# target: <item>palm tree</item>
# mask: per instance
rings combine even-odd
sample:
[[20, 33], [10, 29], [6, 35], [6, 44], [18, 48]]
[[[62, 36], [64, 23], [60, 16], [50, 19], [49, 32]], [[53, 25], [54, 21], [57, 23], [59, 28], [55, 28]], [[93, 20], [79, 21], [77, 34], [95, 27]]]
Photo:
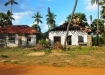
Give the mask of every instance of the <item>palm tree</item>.
[[[44, 23], [39, 19], [43, 18], [39, 12], [38, 11], [35, 15], [35, 12], [33, 17], [32, 15], [32, 18], [35, 18], [34, 22], [37, 22], [37, 28], [39, 25], [39, 23]], [[37, 30], [39, 30], [38, 28]]]
[[97, 47], [98, 45], [98, 31], [99, 27], [98, 29], [99, 21], [98, 22], [99, 18], [99, 0], [91, 0], [91, 4], [95, 4], [96, 2], [98, 10], [97, 13]]
[[55, 19], [57, 15], [53, 14], [55, 13], [50, 12], [50, 8], [48, 6], [48, 14], [46, 16], [47, 18], [46, 19], [48, 26], [49, 30], [51, 26], [52, 28], [55, 24], [55, 20], [53, 19]]
[[8, 25], [12, 25], [12, 24], [11, 20], [16, 20], [11, 16], [11, 12], [8, 10], [5, 16], [5, 24]]
[[[83, 13], [78, 12], [80, 13], [75, 13], [73, 16], [71, 24], [76, 25], [82, 26], [83, 27], [88, 26], [86, 15]], [[71, 17], [71, 16], [70, 14], [67, 18], [67, 23]]]
[[36, 14], [34, 12], [34, 16], [31, 17], [36, 19], [33, 21], [38, 23], [36, 24], [39, 25], [39, 23], [44, 23], [39, 19], [43, 18], [39, 12], [38, 11]]
[[72, 21], [72, 18], [74, 14], [78, 1], [79, 0], [75, 0], [74, 8], [73, 9], [70, 20], [69, 21], [66, 34], [64, 44], [64, 49], [66, 49], [66, 42], [67, 38], [70, 25]]
[[[11, 16], [12, 18], [12, 5], [15, 4], [19, 4], [13, 0], [7, 0], [9, 1], [5, 3], [5, 7], [6, 6], [10, 4], [11, 6], [10, 10], [11, 12]], [[11, 18], [11, 23], [12, 23], [12, 19]]]

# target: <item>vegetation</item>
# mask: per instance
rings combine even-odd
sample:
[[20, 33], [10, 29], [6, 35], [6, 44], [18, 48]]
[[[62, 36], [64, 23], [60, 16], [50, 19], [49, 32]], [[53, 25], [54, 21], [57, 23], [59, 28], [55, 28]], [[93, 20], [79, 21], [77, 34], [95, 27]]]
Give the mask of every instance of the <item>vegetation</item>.
[[50, 8], [48, 6], [48, 14], [45, 16], [47, 17], [46, 20], [48, 25], [49, 31], [51, 27], [51, 30], [53, 26], [53, 29], [56, 25], [55, 19], [57, 15], [53, 14], [55, 13], [50, 12]]
[[11, 17], [11, 13], [8, 9], [7, 13], [5, 13], [1, 12], [0, 15], [0, 26], [3, 27], [4, 27], [8, 25], [12, 25], [11, 19], [15, 20], [15, 19]]
[[[84, 27], [88, 26], [86, 15], [83, 13], [79, 13], [81, 12], [77, 13], [74, 13], [71, 24], [83, 26], [81, 27]], [[70, 14], [67, 18], [67, 22], [68, 22], [71, 16]]]
[[42, 50], [38, 51], [38, 50], [35, 51], [34, 49], [30, 48], [21, 48], [23, 47], [19, 48], [18, 47], [16, 48], [0, 48], [0, 63], [5, 63], [3, 64], [7, 63], [16, 64], [33, 65], [50, 65], [59, 67], [66, 66], [84, 67], [105, 67], [105, 47], [94, 47], [96, 46], [90, 47], [83, 47], [78, 46], [74, 47], [70, 47], [70, 48], [68, 47], [66, 51], [60, 50]]
[[[13, 4], [17, 4], [19, 3], [15, 2], [15, 0], [7, 0], [9, 1], [5, 3], [5, 7], [6, 6], [10, 4], [11, 6], [10, 10], [11, 12], [11, 16], [12, 18], [12, 6]], [[11, 18], [11, 23], [12, 23], [12, 19]]]
[[[102, 34], [104, 31], [104, 25], [105, 21], [100, 19], [98, 21], [99, 23], [98, 28], [99, 26], [98, 30], [99, 28], [98, 33]], [[95, 34], [97, 34], [97, 19], [94, 19], [91, 26], [92, 32]]]
[[71, 24], [74, 13], [78, 2], [78, 0], [75, 0], [74, 8], [73, 9], [70, 20], [69, 21], [66, 34], [64, 44], [64, 48], [66, 48], [66, 42], [68, 34], [70, 24]]

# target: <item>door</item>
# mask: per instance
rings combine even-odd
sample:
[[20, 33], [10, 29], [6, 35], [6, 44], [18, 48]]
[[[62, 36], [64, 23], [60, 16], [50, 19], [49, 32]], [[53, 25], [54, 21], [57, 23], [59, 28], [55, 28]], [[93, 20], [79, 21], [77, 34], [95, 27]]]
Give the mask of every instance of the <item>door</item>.
[[61, 37], [59, 36], [54, 36], [54, 44], [57, 42], [61, 43]]
[[67, 40], [67, 44], [70, 45], [71, 45], [72, 40], [70, 35], [69, 37], [68, 35]]

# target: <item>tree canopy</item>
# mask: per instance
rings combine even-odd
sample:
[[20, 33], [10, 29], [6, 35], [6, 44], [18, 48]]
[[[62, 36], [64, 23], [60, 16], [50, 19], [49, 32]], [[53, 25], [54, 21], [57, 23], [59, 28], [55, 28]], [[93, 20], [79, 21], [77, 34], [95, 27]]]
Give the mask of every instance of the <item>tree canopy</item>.
[[[86, 15], [83, 13], [79, 13], [81, 12], [77, 13], [74, 13], [73, 18], [71, 24], [75, 25], [79, 25], [83, 27], [88, 26]], [[68, 15], [67, 19], [67, 23], [68, 22], [71, 16], [71, 15], [72, 14]]]

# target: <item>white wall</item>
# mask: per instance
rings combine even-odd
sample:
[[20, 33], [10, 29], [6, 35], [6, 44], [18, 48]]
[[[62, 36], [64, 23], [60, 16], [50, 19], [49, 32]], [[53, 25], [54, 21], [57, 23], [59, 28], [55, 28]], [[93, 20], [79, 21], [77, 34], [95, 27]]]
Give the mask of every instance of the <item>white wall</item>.
[[6, 36], [6, 42], [8, 47], [17, 47], [18, 45], [18, 35], [16, 34], [12, 35], [15, 37], [15, 43], [8, 42], [10, 41], [8, 40], [9, 38], [10, 37]]
[[24, 35], [22, 35], [22, 46], [27, 46], [27, 37]]
[[31, 36], [31, 41], [29, 42], [29, 46], [35, 46], [36, 44], [36, 35], [29, 35], [30, 38]]
[[[28, 46], [35, 46], [36, 44], [36, 35], [35, 34], [33, 35], [28, 35], [28, 37], [31, 37], [31, 41], [29, 43], [28, 41]], [[27, 37], [24, 35], [22, 35], [22, 46], [27, 46]]]
[[[71, 38], [72, 40], [71, 45], [78, 45], [78, 36], [80, 35], [84, 37], [84, 42], [87, 42], [87, 35], [89, 35], [85, 32], [81, 31], [69, 31], [68, 36], [71, 35], [72, 35]], [[49, 32], [49, 39], [52, 46], [54, 43], [54, 36], [61, 36], [61, 44], [64, 45], [64, 43], [66, 32], [64, 31], [53, 31]]]

